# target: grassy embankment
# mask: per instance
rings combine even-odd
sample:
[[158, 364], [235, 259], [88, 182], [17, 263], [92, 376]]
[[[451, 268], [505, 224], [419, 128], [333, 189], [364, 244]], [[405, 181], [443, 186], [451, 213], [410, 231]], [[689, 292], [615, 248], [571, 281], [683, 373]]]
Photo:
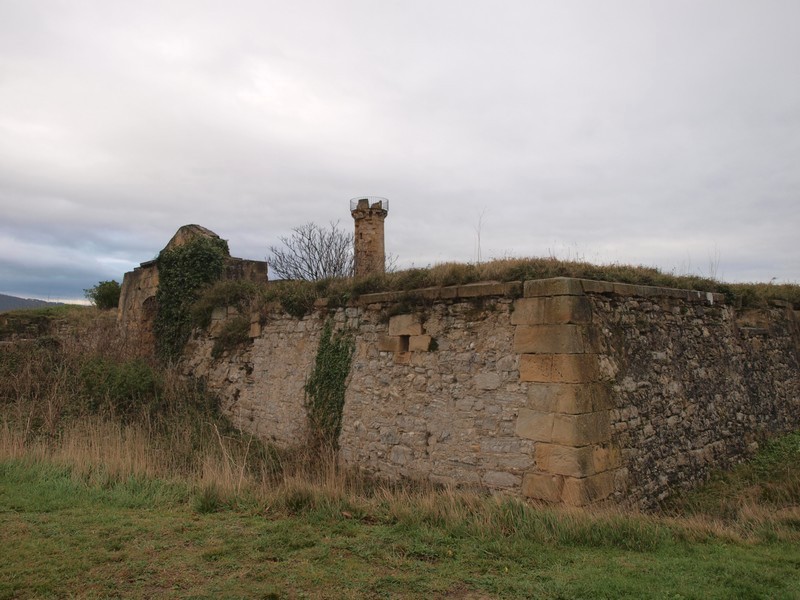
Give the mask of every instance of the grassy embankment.
[[327, 299], [329, 307], [343, 306], [362, 295], [375, 292], [400, 292], [398, 302], [406, 307], [419, 303], [429, 302], [413, 291], [425, 288], [468, 284], [483, 281], [498, 281], [505, 282], [558, 277], [567, 277], [722, 293], [728, 304], [738, 308], [766, 307], [777, 301], [800, 310], [800, 284], [745, 283], [730, 284], [711, 278], [662, 272], [656, 268], [616, 264], [600, 265], [585, 262], [565, 261], [552, 258], [528, 258], [523, 259], [501, 259], [479, 264], [445, 263], [426, 268], [414, 268], [396, 272], [353, 279], [330, 279], [311, 282], [299, 281], [276, 281], [261, 287], [245, 282], [221, 282], [206, 290], [194, 307], [194, 324], [207, 325], [214, 306], [238, 306], [243, 310], [272, 302], [279, 302], [285, 311], [298, 317], [310, 312], [318, 299]]
[[78, 335], [0, 347], [0, 597], [322, 597], [763, 598], [800, 597], [800, 434], [767, 445], [758, 459], [678, 500], [662, 513], [648, 515], [558, 510], [465, 491], [387, 485], [343, 472], [330, 457], [308, 457], [299, 452], [276, 452], [231, 428], [205, 391], [148, 361], [130, 356], [115, 342], [112, 319], [91, 309], [79, 309], [70, 319]]

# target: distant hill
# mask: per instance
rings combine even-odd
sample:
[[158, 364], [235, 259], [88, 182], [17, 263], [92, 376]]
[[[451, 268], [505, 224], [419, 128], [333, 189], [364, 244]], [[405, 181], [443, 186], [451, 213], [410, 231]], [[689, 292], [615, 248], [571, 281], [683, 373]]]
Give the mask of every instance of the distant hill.
[[0, 312], [20, 309], [37, 308], [60, 305], [63, 303], [54, 302], [50, 302], [34, 299], [27, 299], [1, 294], [0, 295]]

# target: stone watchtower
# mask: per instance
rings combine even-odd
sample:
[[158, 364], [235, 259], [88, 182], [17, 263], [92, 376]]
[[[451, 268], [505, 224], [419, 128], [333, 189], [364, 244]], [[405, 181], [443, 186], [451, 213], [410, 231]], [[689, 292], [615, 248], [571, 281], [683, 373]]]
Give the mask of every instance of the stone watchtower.
[[378, 197], [363, 197], [350, 200], [350, 210], [355, 222], [354, 247], [354, 273], [356, 277], [374, 274], [381, 274], [385, 271], [384, 221], [388, 213], [389, 203], [387, 199]]

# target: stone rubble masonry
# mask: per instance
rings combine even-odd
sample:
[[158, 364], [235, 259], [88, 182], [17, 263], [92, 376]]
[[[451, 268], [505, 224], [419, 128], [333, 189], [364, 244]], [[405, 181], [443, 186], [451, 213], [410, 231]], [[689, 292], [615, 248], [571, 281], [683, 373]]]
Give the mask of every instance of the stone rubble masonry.
[[[233, 313], [225, 308], [215, 311], [209, 332], [198, 332], [186, 352], [184, 371], [204, 378], [223, 400], [225, 410], [238, 426], [278, 445], [298, 445], [305, 441], [304, 384], [312, 367], [321, 329], [327, 319], [355, 333], [356, 349], [346, 391], [339, 453], [343, 463], [384, 477], [424, 479], [439, 484], [482, 487], [540, 501], [582, 506], [600, 503], [642, 507], [655, 506], [671, 492], [704, 481], [713, 469], [729, 466], [747, 456], [765, 436], [800, 428], [800, 330], [797, 313], [789, 305], [737, 312], [718, 294], [574, 279], [558, 279], [505, 283], [494, 282], [394, 293], [368, 294], [344, 309], [318, 302], [315, 311], [298, 321], [273, 304], [250, 316], [252, 344], [212, 358], [213, 336]], [[419, 299], [419, 306], [402, 315], [392, 313], [411, 298]]]

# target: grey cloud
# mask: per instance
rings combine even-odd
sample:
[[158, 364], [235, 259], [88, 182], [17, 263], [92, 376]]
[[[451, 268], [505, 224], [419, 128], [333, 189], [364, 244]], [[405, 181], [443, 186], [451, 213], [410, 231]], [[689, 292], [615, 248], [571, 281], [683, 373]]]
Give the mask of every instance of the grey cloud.
[[800, 12], [796, 2], [477, 2], [233, 2], [215, 6], [187, 2], [119, 4], [91, 2], [77, 4], [41, 1], [0, 6], [0, 235], [3, 241], [0, 291], [42, 290], [56, 280], [59, 294], [80, 297], [83, 287], [155, 255], [179, 225], [197, 221], [230, 240], [233, 253], [257, 259], [292, 227], [309, 221], [350, 223], [346, 200], [362, 193], [388, 196], [393, 204], [387, 224], [387, 246], [405, 265], [475, 259], [475, 224], [483, 210], [482, 256], [533, 255], [575, 251], [594, 260], [652, 264], [668, 270], [707, 263], [708, 252], [718, 252], [726, 278], [797, 280], [800, 171], [800, 82], [795, 74], [800, 42], [794, 31]]

